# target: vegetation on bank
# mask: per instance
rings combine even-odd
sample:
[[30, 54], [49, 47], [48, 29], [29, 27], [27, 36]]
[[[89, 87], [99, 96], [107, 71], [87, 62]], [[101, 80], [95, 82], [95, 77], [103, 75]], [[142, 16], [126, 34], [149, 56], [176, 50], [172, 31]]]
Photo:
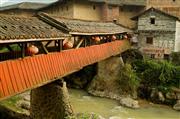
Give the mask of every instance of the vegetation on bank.
[[122, 67], [121, 73], [122, 75], [120, 79], [121, 82], [119, 83], [122, 83], [122, 79], [124, 79], [129, 82], [129, 84], [128, 82], [129, 87], [136, 87], [133, 89], [138, 89], [138, 95], [142, 98], [150, 99], [151, 97], [152, 90], [156, 90], [157, 93], [160, 92], [165, 95], [170, 92], [172, 92], [172, 88], [174, 88], [174, 87], [178, 89], [180, 88], [180, 52], [175, 52], [170, 55], [171, 56], [168, 61], [166, 60], [161, 60], [147, 59], [140, 57], [142, 56], [138, 50], [130, 50], [123, 54], [123, 60], [124, 58], [126, 64], [125, 65], [123, 69]]
[[173, 65], [171, 62], [166, 61], [162, 60], [163, 61], [149, 60], [138, 60], [134, 62], [133, 61], [133, 66], [135, 71], [136, 71], [137, 76], [141, 79], [141, 83], [142, 83], [146, 86], [153, 88], [157, 88], [159, 90], [165, 92], [163, 91], [168, 91], [171, 87], [175, 87], [179, 88], [180, 86], [180, 66]]

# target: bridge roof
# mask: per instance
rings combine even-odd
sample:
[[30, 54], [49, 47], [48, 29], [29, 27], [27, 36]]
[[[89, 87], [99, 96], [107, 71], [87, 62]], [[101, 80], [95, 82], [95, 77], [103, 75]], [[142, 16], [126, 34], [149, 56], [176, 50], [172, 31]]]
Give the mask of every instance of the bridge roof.
[[18, 42], [43, 40], [50, 40], [54, 38], [59, 38], [67, 36], [67, 34], [65, 34], [60, 30], [56, 29], [56, 28], [51, 26], [35, 17], [24, 17], [8, 15], [0, 15], [0, 43]]
[[116, 24], [112, 22], [93, 21], [84, 20], [76, 19], [70, 19], [59, 17], [49, 16], [48, 14], [42, 13], [41, 12], [40, 16], [42, 16], [47, 19], [45, 20], [46, 22], [48, 18], [50, 22], [55, 22], [60, 25], [64, 28], [68, 30], [70, 34], [75, 35], [100, 35], [117, 34], [127, 32], [132, 32], [131, 30], [121, 25]]

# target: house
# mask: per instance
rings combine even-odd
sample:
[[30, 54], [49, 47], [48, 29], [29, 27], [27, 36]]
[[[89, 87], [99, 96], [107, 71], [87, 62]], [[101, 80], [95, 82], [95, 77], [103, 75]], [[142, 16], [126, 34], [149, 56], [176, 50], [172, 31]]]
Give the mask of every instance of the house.
[[44, 7], [39, 9], [39, 11], [47, 13], [51, 15], [56, 16], [74, 19], [90, 20], [95, 21], [110, 21], [117, 20], [117, 22], [129, 27], [134, 27], [135, 24], [136, 23], [129, 18], [133, 17], [135, 13], [136, 14], [144, 10], [146, 5], [146, 0], [135, 0], [137, 1], [131, 0], [67, 0], [60, 0], [56, 2]]
[[38, 3], [27, 2], [24, 2], [20, 3], [12, 5], [1, 7], [0, 8], [0, 14], [11, 15], [27, 16], [31, 16], [35, 15], [37, 10], [41, 8], [46, 6], [46, 4]]
[[136, 20], [138, 21], [137, 26], [137, 31], [139, 35], [138, 37], [139, 41], [139, 46], [141, 51], [146, 55], [153, 58], [164, 58], [168, 57], [169, 54], [174, 51], [180, 51], [180, 19], [177, 17], [171, 15], [160, 10], [156, 9], [152, 7], [131, 19]]

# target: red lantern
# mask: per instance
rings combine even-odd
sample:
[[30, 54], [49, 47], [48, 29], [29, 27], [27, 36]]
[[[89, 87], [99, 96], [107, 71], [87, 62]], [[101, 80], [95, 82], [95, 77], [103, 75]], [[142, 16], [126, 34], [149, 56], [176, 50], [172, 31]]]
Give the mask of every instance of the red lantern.
[[116, 40], [116, 36], [114, 35], [112, 35], [112, 40], [115, 41]]
[[100, 37], [96, 36], [94, 40], [97, 42], [100, 42], [101, 38], [100, 40]]
[[27, 49], [27, 54], [32, 56], [33, 55], [37, 54], [39, 51], [38, 47], [34, 46], [35, 45], [30, 45]]
[[73, 48], [73, 43], [68, 41], [69, 42], [67, 42], [63, 45], [64, 49], [69, 49]]

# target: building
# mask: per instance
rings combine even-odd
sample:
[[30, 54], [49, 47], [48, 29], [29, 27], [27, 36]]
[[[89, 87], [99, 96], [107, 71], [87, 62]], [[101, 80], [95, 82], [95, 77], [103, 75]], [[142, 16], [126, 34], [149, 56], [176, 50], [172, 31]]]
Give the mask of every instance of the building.
[[139, 35], [138, 37], [139, 41], [139, 45], [141, 50], [144, 54], [149, 56], [153, 58], [163, 58], [167, 56], [173, 51], [180, 51], [180, 19], [177, 17], [171, 15], [160, 10], [156, 9], [152, 7], [131, 19], [136, 20], [138, 21], [137, 26], [137, 31]]
[[89, 20], [96, 21], [111, 21], [115, 20], [119, 23], [129, 27], [132, 28], [135, 26], [135, 22], [130, 19], [132, 17], [136, 14], [142, 12], [145, 8], [146, 4], [146, 0], [58, 0], [58, 1], [47, 5], [45, 4], [36, 3], [26, 2], [21, 3], [0, 8], [0, 13], [3, 14], [17, 15], [28, 16], [32, 16], [38, 12], [43, 12], [47, 13], [51, 15], [68, 18], [75, 19]]
[[152, 7], [153, 7], [160, 10], [165, 12], [169, 14], [171, 14], [177, 17], [180, 17], [180, 0], [162, 0], [164, 1], [160, 0], [147, 0], [147, 7], [146, 8], [148, 9]]
[[46, 4], [39, 3], [23, 2], [21, 3], [20, 3], [8, 6], [2, 7], [0, 7], [0, 14], [11, 15], [26, 16], [31, 16], [35, 15], [37, 10], [41, 8], [46, 6]]
[[136, 23], [129, 18], [133, 17], [135, 13], [136, 14], [139, 13], [145, 9], [146, 4], [146, 0], [135, 0], [137, 1], [131, 0], [71, 0], [65, 1], [67, 0], [59, 0], [59, 1], [39, 9], [39, 11], [47, 13], [51, 15], [56, 16], [74, 19], [88, 20], [97, 21], [110, 21], [117, 20], [117, 22], [124, 25], [124, 26], [133, 27], [134, 27], [135, 24]]

